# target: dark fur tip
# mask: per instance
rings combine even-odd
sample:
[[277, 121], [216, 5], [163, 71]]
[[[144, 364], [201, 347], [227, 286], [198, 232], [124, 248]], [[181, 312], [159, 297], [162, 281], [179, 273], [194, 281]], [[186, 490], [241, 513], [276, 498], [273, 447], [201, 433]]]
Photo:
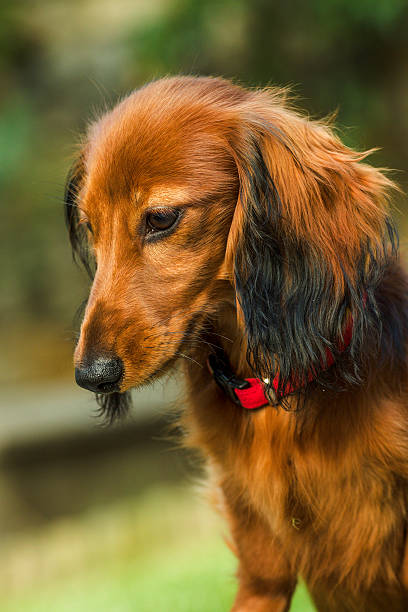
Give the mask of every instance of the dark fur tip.
[[96, 401], [99, 407], [96, 414], [98, 419], [101, 419], [103, 425], [109, 426], [125, 417], [128, 413], [131, 407], [132, 401], [130, 392], [121, 393], [115, 392], [108, 394], [96, 394]]
[[81, 159], [73, 165], [68, 174], [64, 194], [64, 211], [65, 221], [68, 232], [73, 254], [74, 261], [80, 261], [92, 281], [95, 271], [95, 264], [94, 259], [89, 251], [87, 237], [85, 228], [79, 224], [80, 217], [77, 200], [83, 173], [81, 163]]

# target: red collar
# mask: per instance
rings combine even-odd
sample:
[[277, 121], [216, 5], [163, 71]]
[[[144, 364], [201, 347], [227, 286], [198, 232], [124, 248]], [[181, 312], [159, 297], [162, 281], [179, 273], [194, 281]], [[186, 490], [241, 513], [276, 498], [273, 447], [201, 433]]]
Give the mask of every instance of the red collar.
[[[211, 354], [208, 359], [208, 366], [217, 384], [226, 394], [232, 401], [243, 408], [250, 410], [263, 407], [271, 403], [265, 392], [265, 381], [259, 378], [249, 378], [241, 379], [235, 376], [228, 361], [226, 354], [222, 350]], [[351, 342], [353, 326], [353, 320], [350, 315], [348, 323], [344, 331], [343, 340], [338, 347], [339, 352], [344, 352]], [[284, 397], [294, 393], [306, 385], [304, 384], [288, 384], [285, 390]], [[326, 361], [323, 369], [327, 371], [333, 364], [335, 359], [333, 353], [328, 349], [326, 349]], [[279, 374], [276, 374], [272, 381], [272, 387], [276, 392], [279, 387]], [[307, 382], [312, 382], [316, 375], [311, 371], [309, 374]]]

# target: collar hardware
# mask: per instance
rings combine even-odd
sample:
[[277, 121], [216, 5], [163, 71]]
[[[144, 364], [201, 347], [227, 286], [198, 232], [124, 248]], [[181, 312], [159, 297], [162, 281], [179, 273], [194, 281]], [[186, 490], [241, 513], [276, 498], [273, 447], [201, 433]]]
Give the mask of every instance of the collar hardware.
[[250, 385], [249, 381], [245, 379], [241, 379], [235, 376], [232, 370], [227, 357], [223, 351], [217, 351], [217, 353], [213, 353], [209, 355], [207, 363], [216, 383], [233, 402], [239, 406], [244, 407], [241, 402], [236, 392], [237, 391], [248, 389]]
[[[265, 385], [270, 383], [270, 379], [252, 378], [242, 379], [236, 376], [233, 372], [227, 356], [222, 348], [217, 348], [216, 351], [210, 354], [207, 361], [207, 365], [217, 384], [232, 401], [237, 405], [245, 409], [251, 410], [261, 408], [268, 405], [273, 405], [273, 400], [265, 393]], [[353, 327], [353, 318], [349, 314], [343, 333], [342, 341], [338, 345], [338, 351], [343, 354], [351, 343]], [[305, 382], [289, 383], [284, 393], [284, 397], [292, 394], [314, 380], [316, 375], [312, 369]], [[326, 352], [326, 361], [323, 369], [327, 371], [334, 363], [335, 359], [333, 353], [327, 347]], [[271, 389], [269, 393], [277, 392], [279, 385], [279, 374], [276, 374], [272, 380]]]

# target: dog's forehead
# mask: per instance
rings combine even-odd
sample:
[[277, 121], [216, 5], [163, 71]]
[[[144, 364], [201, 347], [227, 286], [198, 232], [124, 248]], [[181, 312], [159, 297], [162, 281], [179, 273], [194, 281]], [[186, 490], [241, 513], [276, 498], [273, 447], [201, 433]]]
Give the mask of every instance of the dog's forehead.
[[147, 207], [156, 207], [166, 205], [170, 206], [171, 205], [183, 204], [191, 200], [192, 196], [192, 192], [188, 185], [175, 185], [171, 186], [163, 185], [157, 185], [151, 189], [147, 195], [140, 190], [136, 191], [136, 204], [143, 202]]
[[181, 195], [180, 189], [201, 190], [204, 184], [212, 190], [217, 189], [230, 175], [231, 162], [226, 151], [225, 143], [208, 127], [199, 110], [181, 106], [160, 105], [158, 100], [140, 101], [135, 93], [90, 127], [86, 159], [86, 173], [88, 177], [88, 185], [92, 184], [99, 193], [103, 190], [111, 193], [127, 195], [138, 190], [161, 190], [166, 199], [171, 199], [171, 193]]

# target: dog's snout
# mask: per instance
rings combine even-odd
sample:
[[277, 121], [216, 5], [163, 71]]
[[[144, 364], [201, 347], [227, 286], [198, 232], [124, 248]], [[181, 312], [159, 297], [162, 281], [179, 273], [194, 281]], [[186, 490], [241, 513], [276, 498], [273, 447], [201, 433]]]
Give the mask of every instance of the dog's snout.
[[96, 393], [107, 393], [119, 391], [119, 384], [124, 372], [124, 368], [122, 360], [115, 356], [100, 356], [81, 365], [75, 369], [75, 378], [78, 385]]

